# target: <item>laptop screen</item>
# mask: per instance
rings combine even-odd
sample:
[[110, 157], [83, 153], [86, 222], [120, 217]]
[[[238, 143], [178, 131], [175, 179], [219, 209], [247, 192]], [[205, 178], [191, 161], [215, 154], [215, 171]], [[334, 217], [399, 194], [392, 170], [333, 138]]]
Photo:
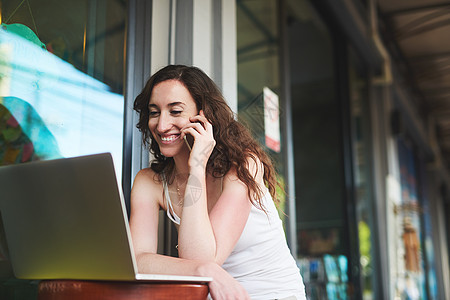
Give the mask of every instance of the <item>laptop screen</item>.
[[80, 157], [43, 161], [0, 167], [0, 205], [10, 257], [16, 277], [26, 279], [46, 279], [59, 278], [82, 279], [104, 279], [125, 280], [134, 279], [136, 269], [122, 194], [116, 178], [112, 158], [108, 153]]

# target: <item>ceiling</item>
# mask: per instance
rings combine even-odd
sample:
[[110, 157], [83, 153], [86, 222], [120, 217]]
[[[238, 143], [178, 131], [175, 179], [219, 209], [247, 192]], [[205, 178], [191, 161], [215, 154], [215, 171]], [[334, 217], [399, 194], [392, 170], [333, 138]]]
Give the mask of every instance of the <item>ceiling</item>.
[[381, 33], [393, 58], [393, 63], [397, 65], [404, 78], [404, 84], [411, 90], [417, 105], [422, 116], [426, 121], [430, 117], [436, 121], [436, 133], [446, 169], [450, 171], [450, 1], [438, 0], [378, 0]]

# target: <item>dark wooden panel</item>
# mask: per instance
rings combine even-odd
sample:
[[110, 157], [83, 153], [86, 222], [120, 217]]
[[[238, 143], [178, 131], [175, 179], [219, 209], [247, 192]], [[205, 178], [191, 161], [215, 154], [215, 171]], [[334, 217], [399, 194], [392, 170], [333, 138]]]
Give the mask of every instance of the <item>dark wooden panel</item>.
[[169, 299], [206, 300], [209, 291], [207, 284], [187, 283], [148, 282], [124, 282], [102, 281], [59, 280], [42, 281], [39, 285], [39, 289], [38, 300], [54, 300], [58, 299], [71, 300], [77, 299], [90, 300], [106, 300], [153, 299]]

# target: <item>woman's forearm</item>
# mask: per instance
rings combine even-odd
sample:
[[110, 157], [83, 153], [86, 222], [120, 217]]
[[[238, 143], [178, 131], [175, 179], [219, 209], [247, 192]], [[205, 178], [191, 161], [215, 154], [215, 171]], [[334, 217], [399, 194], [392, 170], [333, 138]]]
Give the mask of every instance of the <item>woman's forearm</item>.
[[201, 261], [183, 259], [174, 257], [168, 256], [152, 253], [141, 253], [136, 256], [137, 264], [139, 273], [146, 274], [161, 274], [176, 275], [199, 276], [206, 276], [205, 274], [201, 274], [201, 266], [205, 263]]
[[216, 247], [216, 243], [215, 238], [208, 213], [207, 200], [206, 177], [204, 168], [192, 168], [190, 172], [186, 186], [182, 213], [178, 236], [178, 251], [181, 258], [205, 260], [208, 261], [215, 261]]
[[245, 300], [250, 299], [244, 288], [220, 266], [213, 262], [207, 262], [199, 260], [191, 260], [172, 257], [151, 253], [142, 253], [137, 255], [138, 271], [142, 273], [194, 276], [210, 277], [214, 280], [208, 283], [212, 299], [239, 299]]

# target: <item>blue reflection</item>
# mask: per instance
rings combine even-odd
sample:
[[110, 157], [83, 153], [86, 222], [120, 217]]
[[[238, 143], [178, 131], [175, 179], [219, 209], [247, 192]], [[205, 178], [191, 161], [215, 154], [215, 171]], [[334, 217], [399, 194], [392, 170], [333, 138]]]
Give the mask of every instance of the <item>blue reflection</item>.
[[[6, 164], [26, 162], [34, 160], [50, 159], [61, 157], [57, 143], [54, 137], [45, 125], [43, 121], [33, 108], [33, 107], [26, 102], [18, 98], [12, 97], [0, 97], [0, 164]], [[13, 116], [12, 112], [15, 112]]]
[[7, 108], [20, 125], [23, 131], [32, 142], [35, 150], [42, 158], [69, 157], [104, 152], [111, 152], [114, 158], [118, 174], [121, 173], [123, 124], [123, 96], [111, 92], [108, 86], [78, 70], [68, 63], [28, 40], [4, 30], [0, 30], [0, 103]]

